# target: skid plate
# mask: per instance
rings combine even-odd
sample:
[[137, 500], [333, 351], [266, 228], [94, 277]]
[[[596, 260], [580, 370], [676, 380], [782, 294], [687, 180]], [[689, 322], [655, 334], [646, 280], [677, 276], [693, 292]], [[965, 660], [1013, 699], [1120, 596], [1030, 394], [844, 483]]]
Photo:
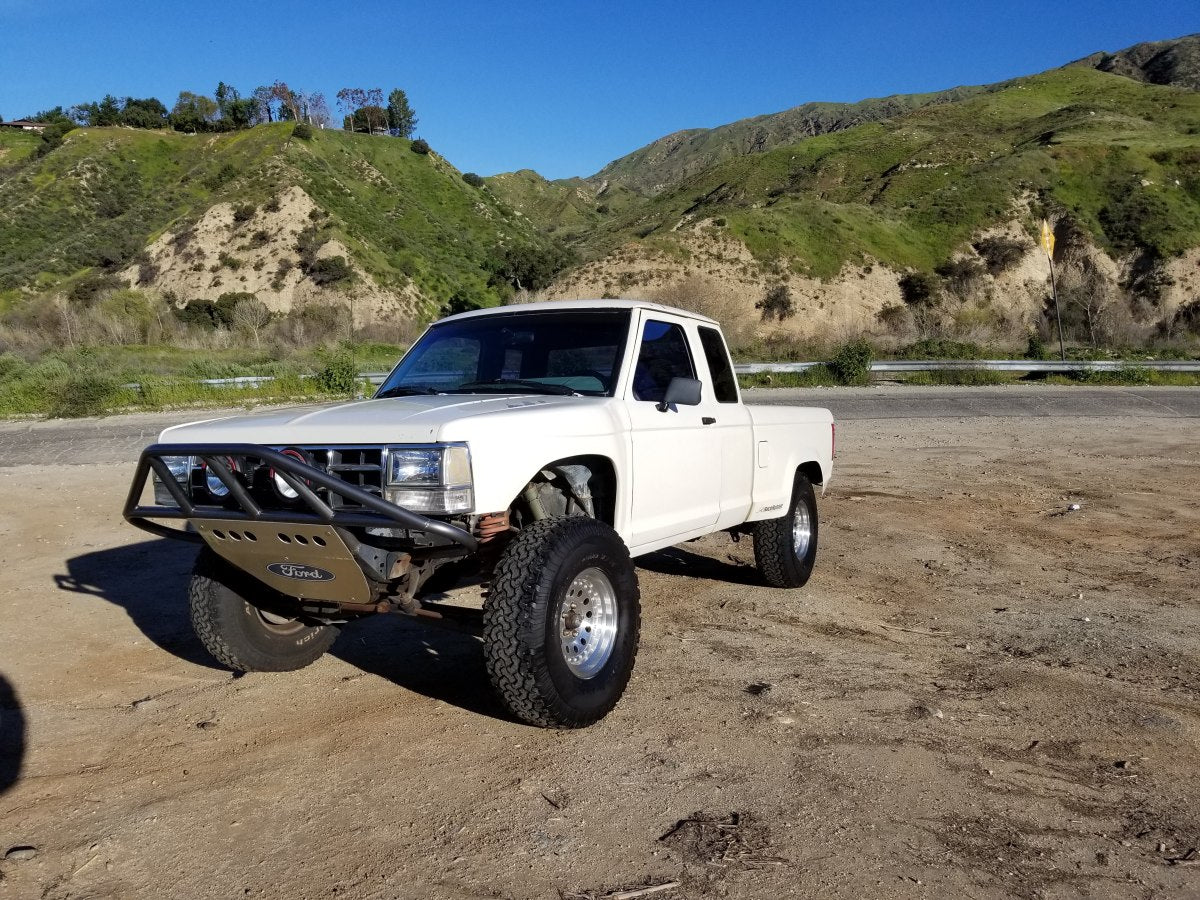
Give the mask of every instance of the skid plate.
[[196, 518], [190, 522], [209, 547], [229, 562], [285, 595], [306, 599], [336, 602], [365, 603], [372, 599], [372, 593], [364, 573], [352, 553], [333, 526], [324, 525]]

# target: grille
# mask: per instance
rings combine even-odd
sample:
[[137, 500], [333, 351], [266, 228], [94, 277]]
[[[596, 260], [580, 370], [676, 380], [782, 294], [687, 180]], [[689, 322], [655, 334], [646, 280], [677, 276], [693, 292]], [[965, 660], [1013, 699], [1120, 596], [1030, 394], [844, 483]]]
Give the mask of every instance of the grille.
[[[345, 447], [325, 448], [303, 447], [315, 467], [325, 470], [351, 485], [378, 496], [383, 497], [384, 470], [384, 449], [380, 447]], [[291, 509], [302, 505], [301, 501], [290, 501], [280, 497], [273, 485], [270, 467], [239, 457], [235, 462], [239, 478], [263, 509]], [[198, 467], [191, 471], [192, 496], [201, 502], [207, 501], [219, 506], [230, 506], [233, 500], [214, 496], [207, 490], [204, 470]], [[359, 510], [361, 506], [323, 488], [316, 488], [316, 493], [334, 509]]]
[[[381, 497], [383, 496], [383, 449], [376, 447], [363, 448], [334, 448], [323, 450], [308, 450], [317, 464], [347, 483]], [[327, 498], [332, 508], [340, 509], [356, 509], [361, 508], [359, 504], [345, 502], [337, 495]]]

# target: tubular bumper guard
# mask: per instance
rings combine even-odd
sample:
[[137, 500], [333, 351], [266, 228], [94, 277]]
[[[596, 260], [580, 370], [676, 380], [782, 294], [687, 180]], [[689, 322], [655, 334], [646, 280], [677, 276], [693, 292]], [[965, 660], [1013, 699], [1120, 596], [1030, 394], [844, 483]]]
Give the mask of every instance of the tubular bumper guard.
[[[417, 514], [281, 452], [256, 444], [155, 444], [143, 449], [122, 515], [133, 525], [156, 535], [199, 543], [205, 540], [200, 534], [163, 525], [153, 519], [191, 520], [199, 526], [203, 520], [275, 523], [345, 527], [399, 527], [434, 535], [460, 545], [470, 553], [478, 548], [477, 538], [462, 528]], [[270, 466], [298, 495], [306, 509], [264, 510], [224, 461], [230, 457], [248, 457]], [[204, 462], [228, 489], [228, 497], [238, 507], [195, 504], [170, 471], [162, 457], [193, 457]], [[140, 505], [141, 498], [152, 470], [179, 506]], [[363, 508], [354, 510], [336, 509], [315, 493], [310, 484]]]

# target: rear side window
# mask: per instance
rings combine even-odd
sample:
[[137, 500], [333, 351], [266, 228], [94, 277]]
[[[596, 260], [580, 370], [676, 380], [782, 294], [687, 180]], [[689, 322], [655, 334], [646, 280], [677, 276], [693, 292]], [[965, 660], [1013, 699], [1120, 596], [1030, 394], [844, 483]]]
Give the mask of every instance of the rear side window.
[[635, 400], [661, 402], [672, 377], [696, 378], [685, 334], [681, 326], [649, 319], [644, 326], [638, 357], [633, 376], [633, 395]]
[[721, 403], [736, 403], [738, 399], [736, 380], [722, 336], [718, 330], [703, 326], [698, 329], [702, 347], [706, 359], [717, 401]]

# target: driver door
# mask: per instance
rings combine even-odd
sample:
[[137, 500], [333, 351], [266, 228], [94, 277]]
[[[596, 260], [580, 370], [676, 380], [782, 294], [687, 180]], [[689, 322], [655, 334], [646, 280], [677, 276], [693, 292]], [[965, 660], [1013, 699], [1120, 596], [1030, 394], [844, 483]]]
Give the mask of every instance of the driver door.
[[633, 372], [627, 383], [625, 399], [631, 420], [632, 470], [631, 547], [657, 542], [715, 524], [719, 516], [721, 489], [721, 441], [711, 427], [718, 413], [711, 383], [704, 383], [699, 406], [676, 406], [663, 411], [658, 408], [672, 377], [701, 378], [697, 358], [694, 325], [661, 312], [641, 312]]

